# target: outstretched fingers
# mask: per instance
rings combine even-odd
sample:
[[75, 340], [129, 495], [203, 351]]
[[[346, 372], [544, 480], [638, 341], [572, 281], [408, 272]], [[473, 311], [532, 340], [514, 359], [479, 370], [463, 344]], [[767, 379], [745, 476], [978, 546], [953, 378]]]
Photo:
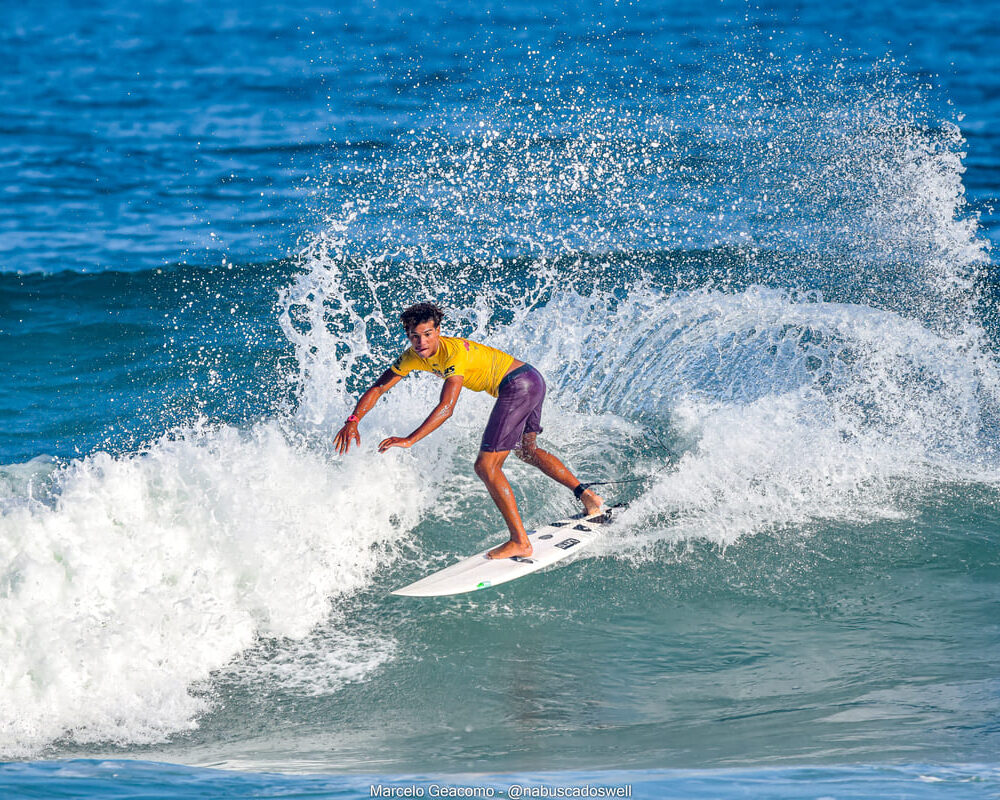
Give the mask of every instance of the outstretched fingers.
[[335, 438], [335, 447], [339, 454], [343, 455], [348, 452], [352, 441], [360, 446], [361, 441], [359, 432], [356, 427], [352, 429], [348, 426], [344, 426], [338, 433]]
[[378, 452], [383, 453], [390, 448], [395, 447], [407, 448], [411, 446], [412, 442], [406, 437], [388, 437], [381, 442], [378, 447]]

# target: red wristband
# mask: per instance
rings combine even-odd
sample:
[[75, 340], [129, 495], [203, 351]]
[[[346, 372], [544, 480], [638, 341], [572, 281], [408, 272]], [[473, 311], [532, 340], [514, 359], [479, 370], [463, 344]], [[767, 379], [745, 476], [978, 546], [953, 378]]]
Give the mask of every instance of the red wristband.
[[347, 419], [345, 422], [348, 423], [357, 423], [361, 420], [354, 414], [351, 414]]

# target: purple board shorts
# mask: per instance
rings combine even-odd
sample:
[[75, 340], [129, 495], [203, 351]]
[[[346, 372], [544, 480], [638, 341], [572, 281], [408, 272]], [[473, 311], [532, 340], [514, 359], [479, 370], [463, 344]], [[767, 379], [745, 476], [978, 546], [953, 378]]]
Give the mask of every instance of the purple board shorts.
[[509, 451], [517, 448], [524, 433], [539, 433], [543, 430], [540, 423], [542, 407], [546, 391], [546, 384], [541, 374], [529, 364], [525, 364], [505, 375], [498, 388], [498, 396], [483, 436], [480, 450], [491, 452]]

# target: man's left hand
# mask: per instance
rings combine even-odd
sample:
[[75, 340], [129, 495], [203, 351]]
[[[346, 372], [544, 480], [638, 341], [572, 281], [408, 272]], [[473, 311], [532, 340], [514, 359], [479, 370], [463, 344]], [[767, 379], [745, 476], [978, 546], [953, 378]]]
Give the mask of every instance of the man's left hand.
[[378, 452], [383, 453], [388, 449], [394, 447], [408, 448], [412, 446], [413, 442], [408, 437], [390, 437], [383, 440], [378, 447]]

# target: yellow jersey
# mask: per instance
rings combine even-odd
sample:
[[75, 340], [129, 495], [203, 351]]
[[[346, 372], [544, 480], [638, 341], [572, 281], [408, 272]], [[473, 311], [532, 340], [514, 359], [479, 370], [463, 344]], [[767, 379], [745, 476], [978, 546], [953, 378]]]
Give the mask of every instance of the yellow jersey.
[[497, 398], [500, 383], [513, 363], [513, 356], [494, 348], [467, 339], [441, 336], [436, 354], [428, 358], [421, 357], [410, 347], [399, 356], [390, 368], [396, 374], [404, 377], [414, 370], [433, 372], [443, 379], [461, 375], [464, 379], [463, 387], [475, 391], [484, 391]]

